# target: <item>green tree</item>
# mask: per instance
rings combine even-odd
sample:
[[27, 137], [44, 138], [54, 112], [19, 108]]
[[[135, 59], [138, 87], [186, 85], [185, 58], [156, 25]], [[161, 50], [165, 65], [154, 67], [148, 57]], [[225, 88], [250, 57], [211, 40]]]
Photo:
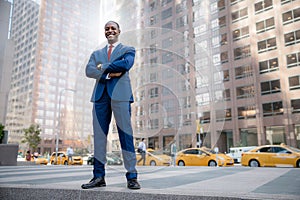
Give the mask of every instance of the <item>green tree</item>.
[[41, 130], [39, 126], [40, 125], [36, 125], [32, 124], [29, 128], [25, 129], [22, 130], [26, 133], [24, 133], [24, 137], [22, 141], [20, 142], [25, 143], [26, 143], [30, 146], [28, 147], [34, 151], [35, 151], [40, 143], [41, 140], [40, 135]]
[[5, 126], [1, 124], [3, 123], [0, 123], [0, 124], [0, 144], [2, 141], [3, 136], [4, 138], [4, 130]]

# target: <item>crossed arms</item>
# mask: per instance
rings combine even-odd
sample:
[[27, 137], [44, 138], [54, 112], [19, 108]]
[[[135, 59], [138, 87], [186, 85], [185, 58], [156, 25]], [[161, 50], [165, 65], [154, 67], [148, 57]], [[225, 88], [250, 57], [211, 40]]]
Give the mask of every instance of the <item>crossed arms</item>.
[[86, 75], [87, 77], [96, 79], [103, 83], [108, 80], [107, 76], [110, 78], [119, 77], [124, 73], [130, 70], [134, 63], [135, 53], [135, 49], [132, 47], [130, 47], [126, 49], [126, 51], [111, 63], [105, 63], [101, 64], [101, 69], [96, 68], [101, 62], [102, 59], [99, 56], [99, 52], [97, 55], [97, 52], [93, 52], [86, 67]]

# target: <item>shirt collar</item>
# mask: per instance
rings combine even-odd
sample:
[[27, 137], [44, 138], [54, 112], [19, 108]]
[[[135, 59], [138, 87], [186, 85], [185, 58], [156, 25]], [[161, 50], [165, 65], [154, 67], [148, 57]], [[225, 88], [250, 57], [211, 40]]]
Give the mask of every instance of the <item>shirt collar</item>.
[[[118, 41], [116, 42], [113, 44], [112, 43], [113, 47], [114, 48], [121, 43]], [[107, 49], [110, 45], [111, 44], [107, 44]]]

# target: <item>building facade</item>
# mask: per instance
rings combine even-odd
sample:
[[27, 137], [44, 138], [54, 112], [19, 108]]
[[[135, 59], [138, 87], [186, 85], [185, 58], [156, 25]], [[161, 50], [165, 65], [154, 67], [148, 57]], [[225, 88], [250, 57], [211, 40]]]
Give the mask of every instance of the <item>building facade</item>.
[[5, 121], [7, 109], [7, 105], [8, 97], [10, 86], [11, 73], [12, 63], [13, 48], [13, 44], [12, 40], [9, 39], [9, 25], [11, 13], [11, 7], [12, 7], [10, 2], [4, 0], [0, 0], [0, 20], [1, 18], [0, 25], [0, 77], [0, 123], [5, 126]]
[[[203, 80], [197, 87], [197, 101], [201, 126], [203, 130], [203, 136], [215, 134], [218, 139], [215, 144], [223, 151], [227, 151], [230, 146], [244, 146], [285, 143], [292, 146], [299, 147], [300, 143], [300, 123], [299, 110], [300, 106], [299, 79], [300, 70], [299, 65], [299, 24], [300, 2], [283, 0], [258, 0], [254, 1], [240, 0], [233, 0], [203, 1], [199, 0], [194, 2], [193, 10], [194, 14], [195, 41], [206, 47], [210, 58], [198, 54], [195, 47], [196, 70], [207, 71], [210, 75], [207, 82], [205, 79], [207, 85], [216, 84], [221, 81], [224, 89], [222, 93], [212, 87], [211, 92], [205, 93], [200, 92]], [[220, 109], [215, 106], [212, 110], [211, 104], [218, 105], [220, 101], [225, 102], [224, 109]], [[212, 124], [222, 123], [223, 129], [212, 130]]]
[[[55, 142], [59, 141], [59, 149], [65, 149], [71, 145], [75, 150], [77, 147], [84, 148], [88, 148], [91, 142], [87, 135], [92, 135], [91, 122], [91, 111], [92, 105], [88, 103], [94, 82], [87, 80], [84, 73], [85, 65], [89, 56], [97, 46], [99, 41], [99, 1], [79, 1], [79, 0], [67, 2], [57, 1], [45, 1], [47, 0], [35, 1], [15, 0], [13, 4], [13, 11], [11, 37], [14, 42], [14, 50], [11, 87], [8, 102], [8, 111], [6, 119], [6, 127], [9, 132], [9, 143], [20, 143], [23, 133], [23, 129], [28, 127], [32, 124], [38, 124], [42, 130], [41, 133], [42, 142], [38, 151], [41, 153], [52, 153], [55, 149]], [[23, 150], [29, 147], [20, 145]]]

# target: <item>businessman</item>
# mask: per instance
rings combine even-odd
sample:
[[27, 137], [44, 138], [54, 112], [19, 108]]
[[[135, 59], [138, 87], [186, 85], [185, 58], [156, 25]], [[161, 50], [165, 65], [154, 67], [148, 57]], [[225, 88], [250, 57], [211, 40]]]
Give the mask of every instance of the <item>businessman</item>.
[[117, 41], [121, 32], [119, 24], [113, 21], [110, 21], [105, 24], [105, 35], [108, 43], [104, 48], [94, 51], [91, 56], [86, 67], [86, 76], [92, 78], [96, 81], [91, 99], [93, 103], [93, 120], [94, 142], [94, 162], [93, 177], [90, 182], [80, 186], [84, 189], [106, 186], [105, 177], [105, 172], [107, 137], [111, 120], [112, 114], [113, 113], [116, 123], [124, 161], [124, 166], [126, 170], [127, 187], [130, 189], [140, 189], [141, 187], [137, 180], [136, 157], [133, 139], [133, 132], [131, 124], [131, 103], [134, 101], [133, 98], [129, 75], [129, 71], [134, 64], [135, 50], [133, 47], [126, 46]]

